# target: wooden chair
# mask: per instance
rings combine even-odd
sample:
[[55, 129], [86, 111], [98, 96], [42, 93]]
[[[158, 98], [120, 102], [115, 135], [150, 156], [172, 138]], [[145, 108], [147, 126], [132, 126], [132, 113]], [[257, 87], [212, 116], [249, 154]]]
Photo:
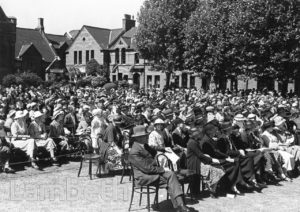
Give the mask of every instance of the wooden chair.
[[94, 161], [98, 161], [100, 159], [100, 155], [92, 153], [93, 154], [86, 154], [82, 155], [82, 156], [79, 169], [78, 174], [78, 178], [80, 175], [81, 171], [83, 163], [83, 162], [88, 161], [89, 165], [88, 173], [90, 177], [90, 180], [92, 180], [92, 165]]
[[[184, 195], [183, 196], [185, 202], [185, 184], [189, 184], [188, 185], [187, 193], [190, 189], [190, 183], [192, 179], [191, 178], [195, 173], [192, 171], [188, 170], [187, 169], [185, 174], [184, 172], [186, 171], [182, 170], [180, 170], [175, 172], [177, 176], [178, 180], [182, 187], [182, 191]], [[156, 156], [157, 163], [159, 166], [163, 165], [165, 165], [160, 163], [161, 161], [165, 161], [167, 165], [167, 166], [170, 170], [174, 172], [174, 168], [172, 163], [168, 157], [165, 154], [161, 153]], [[167, 198], [168, 200], [169, 196], [167, 193]], [[162, 158], [165, 160], [160, 160], [160, 158]]]
[[142, 195], [145, 194], [147, 195], [147, 208], [149, 212], [150, 212], [150, 194], [155, 193], [155, 197], [154, 204], [157, 204], [158, 206], [158, 201], [159, 181], [156, 182], [150, 185], [144, 186], [142, 186], [136, 185], [134, 174], [133, 165], [129, 164], [132, 178], [132, 191], [131, 196], [130, 203], [128, 211], [132, 210], [131, 209], [134, 193], [138, 193], [140, 194], [139, 205], [140, 207], [142, 199]]

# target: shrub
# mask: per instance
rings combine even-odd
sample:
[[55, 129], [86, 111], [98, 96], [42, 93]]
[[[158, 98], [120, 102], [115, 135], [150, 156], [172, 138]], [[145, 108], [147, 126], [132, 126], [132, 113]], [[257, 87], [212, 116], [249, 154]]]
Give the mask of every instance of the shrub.
[[37, 74], [29, 72], [23, 72], [25, 73], [21, 73], [19, 76], [22, 80], [23, 85], [28, 86], [38, 86], [42, 84], [43, 82], [43, 81]]
[[98, 76], [98, 77], [93, 78], [91, 82], [92, 86], [95, 87], [101, 87], [107, 83], [107, 79], [106, 78], [102, 76]]
[[2, 83], [3, 85], [8, 87], [12, 85], [16, 85], [20, 83], [17, 82], [20, 82], [20, 79], [17, 79], [17, 76], [12, 74], [9, 74], [5, 76], [4, 77], [2, 81]]

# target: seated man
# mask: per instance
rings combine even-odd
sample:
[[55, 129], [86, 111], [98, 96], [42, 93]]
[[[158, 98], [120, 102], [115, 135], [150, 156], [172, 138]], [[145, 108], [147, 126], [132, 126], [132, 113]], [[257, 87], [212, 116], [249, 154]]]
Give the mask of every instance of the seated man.
[[172, 201], [174, 208], [176, 208], [176, 211], [184, 212], [191, 211], [190, 209], [186, 207], [183, 201], [183, 193], [179, 182], [175, 173], [171, 171], [167, 171], [163, 168], [157, 166], [156, 162], [151, 153], [151, 148], [147, 145], [148, 139], [148, 133], [146, 133], [146, 128], [142, 125], [133, 128], [133, 132], [132, 136], [135, 141], [129, 153], [129, 162], [133, 165], [134, 173], [137, 185], [141, 186], [145, 186], [155, 184], [156, 182], [160, 185], [166, 185]]

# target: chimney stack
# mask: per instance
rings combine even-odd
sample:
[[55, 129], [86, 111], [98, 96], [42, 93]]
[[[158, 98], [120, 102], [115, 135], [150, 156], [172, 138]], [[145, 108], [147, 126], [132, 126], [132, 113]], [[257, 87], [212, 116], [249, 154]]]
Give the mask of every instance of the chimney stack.
[[136, 20], [135, 22], [134, 18], [131, 19], [131, 16], [127, 14], [124, 15], [123, 24], [123, 30], [126, 31], [130, 30], [131, 28], [135, 27]]
[[12, 24], [17, 25], [17, 18], [15, 17], [8, 17], [11, 23], [14, 23]]
[[42, 18], [38, 18], [38, 25], [36, 29], [37, 29], [41, 32], [44, 32], [44, 19]]

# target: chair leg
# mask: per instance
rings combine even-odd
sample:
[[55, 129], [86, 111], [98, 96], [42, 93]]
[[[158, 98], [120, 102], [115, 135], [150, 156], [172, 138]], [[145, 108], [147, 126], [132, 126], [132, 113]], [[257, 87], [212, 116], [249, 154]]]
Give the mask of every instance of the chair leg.
[[150, 199], [149, 186], [147, 186], [147, 204], [148, 212], [150, 212]]
[[78, 178], [80, 175], [83, 163], [83, 159], [82, 157], [80, 164], [80, 165], [78, 173]]
[[143, 188], [141, 188], [140, 191], [140, 197], [139, 202], [139, 206], [141, 206], [142, 196]]
[[[130, 172], [130, 170], [127, 164], [126, 166], [128, 171]], [[129, 181], [131, 181], [131, 173], [129, 176]]]
[[130, 203], [128, 211], [132, 210], [131, 209], [131, 207], [134, 195], [134, 188], [132, 188], [132, 191]]
[[184, 204], [186, 204], [185, 197], [185, 191], [184, 193], [185, 189], [184, 184], [182, 184], [182, 188], [183, 196], [183, 200]]
[[89, 172], [90, 180], [92, 180], [92, 160], [89, 160]]
[[120, 184], [122, 184], [123, 179], [125, 172], [125, 165], [123, 165], [122, 176], [121, 177]]

